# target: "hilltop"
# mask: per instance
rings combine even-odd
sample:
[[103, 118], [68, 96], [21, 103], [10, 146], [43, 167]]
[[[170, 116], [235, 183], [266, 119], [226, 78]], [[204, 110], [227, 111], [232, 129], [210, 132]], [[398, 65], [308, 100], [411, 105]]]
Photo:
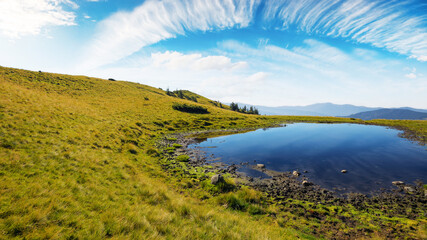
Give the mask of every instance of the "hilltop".
[[[179, 163], [176, 169], [165, 170], [162, 165], [162, 155], [157, 143], [172, 133], [224, 129], [247, 129], [271, 126], [278, 123], [291, 122], [343, 122], [388, 125], [406, 130], [406, 134], [421, 142], [425, 142], [427, 132], [426, 121], [364, 121], [356, 119], [307, 117], [271, 117], [243, 114], [229, 110], [227, 106], [219, 106], [217, 102], [185, 90], [186, 97], [169, 96], [164, 90], [136, 83], [31, 71], [0, 67], [0, 238], [101, 239], [105, 238], [144, 239], [311, 239], [322, 236], [331, 237], [341, 229], [353, 234], [388, 234], [379, 227], [384, 225], [397, 227], [393, 234], [403, 233], [415, 238], [424, 235], [421, 220], [387, 216], [375, 210], [374, 214], [340, 206], [322, 206], [318, 208], [309, 202], [288, 200], [292, 208], [285, 211], [274, 205], [268, 205], [263, 194], [247, 187], [237, 187], [238, 180], [227, 179], [228, 183], [236, 187], [230, 192], [224, 193], [197, 178], [186, 177], [185, 172], [204, 176], [203, 169], [187, 169], [185, 163]], [[174, 104], [191, 106], [196, 109], [205, 109], [204, 113], [190, 113], [174, 109]], [[346, 217], [363, 227], [359, 229], [344, 224]], [[229, 208], [232, 203], [247, 205], [251, 210]], [[316, 214], [325, 213], [326, 218], [318, 220]]]

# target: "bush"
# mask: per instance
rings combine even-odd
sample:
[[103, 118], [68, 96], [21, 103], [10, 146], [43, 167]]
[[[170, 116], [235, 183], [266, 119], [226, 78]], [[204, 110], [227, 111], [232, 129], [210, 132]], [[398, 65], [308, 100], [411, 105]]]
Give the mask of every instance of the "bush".
[[201, 106], [185, 104], [178, 103], [174, 103], [172, 107], [174, 110], [178, 110], [178, 111], [190, 113], [205, 114], [209, 113], [207, 109], [207, 108]]
[[264, 210], [259, 206], [255, 205], [250, 205], [248, 209], [249, 214], [253, 215], [257, 215], [264, 214]]
[[180, 155], [176, 157], [176, 160], [180, 162], [188, 162], [189, 160], [189, 156], [187, 155]]
[[224, 205], [226, 205], [227, 208], [230, 208], [236, 210], [244, 211], [247, 207], [248, 204], [243, 200], [239, 198], [234, 194], [233, 193], [229, 193], [229, 194], [222, 195], [219, 199], [219, 202]]

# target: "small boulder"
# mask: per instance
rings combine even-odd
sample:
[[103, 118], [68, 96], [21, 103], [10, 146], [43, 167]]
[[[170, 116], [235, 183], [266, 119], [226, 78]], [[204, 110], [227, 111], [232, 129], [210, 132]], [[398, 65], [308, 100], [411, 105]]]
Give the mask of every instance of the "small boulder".
[[259, 168], [265, 168], [265, 164], [257, 164], [256, 166]]
[[302, 184], [304, 187], [313, 185], [314, 184], [305, 180], [302, 182]]
[[211, 177], [211, 183], [214, 185], [216, 185], [222, 182], [224, 182], [224, 178], [221, 174], [217, 174]]
[[342, 171], [341, 169], [341, 173], [347, 173], [347, 170], [343, 169]]
[[402, 181], [393, 181], [392, 184], [397, 186], [402, 185], [404, 185], [404, 182]]
[[415, 191], [415, 189], [409, 186], [405, 186], [404, 189], [405, 192], [410, 193], [414, 193]]
[[299, 172], [295, 170], [296, 171], [293, 171], [292, 175], [293, 173], [293, 175], [298, 177], [300, 174]]

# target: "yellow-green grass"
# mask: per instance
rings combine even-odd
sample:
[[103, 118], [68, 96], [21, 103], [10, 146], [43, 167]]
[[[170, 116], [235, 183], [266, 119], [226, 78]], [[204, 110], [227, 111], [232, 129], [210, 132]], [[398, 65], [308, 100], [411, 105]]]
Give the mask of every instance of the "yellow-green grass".
[[[293, 117], [275, 116], [271, 117], [247, 115], [216, 107], [207, 98], [199, 97], [198, 103], [168, 96], [163, 90], [135, 83], [30, 71], [0, 67], [0, 239], [16, 238], [93, 239], [107, 238], [160, 239], [280, 239], [309, 238], [311, 237], [269, 217], [255, 217], [246, 212], [232, 211], [212, 201], [203, 201], [178, 188], [167, 179], [171, 176], [160, 167], [158, 159], [145, 153], [153, 149], [157, 139], [171, 132], [211, 129], [246, 128], [261, 127], [288, 121], [331, 122], [346, 122], [363, 123], [363, 121], [339, 118]], [[425, 138], [427, 127], [425, 121], [378, 121], [368, 123], [403, 127]], [[191, 114], [172, 110], [173, 103], [184, 103], [206, 107], [210, 114]]]

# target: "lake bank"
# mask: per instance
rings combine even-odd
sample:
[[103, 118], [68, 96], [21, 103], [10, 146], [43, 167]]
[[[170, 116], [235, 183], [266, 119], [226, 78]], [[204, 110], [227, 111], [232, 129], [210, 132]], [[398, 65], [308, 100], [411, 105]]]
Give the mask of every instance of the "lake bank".
[[[285, 211], [297, 211], [302, 217], [322, 222], [326, 226], [323, 235], [328, 231], [335, 231], [336, 227], [329, 220], [329, 214], [318, 208], [340, 208], [341, 221], [349, 227], [356, 227], [361, 218], [374, 212], [381, 212], [381, 218], [393, 218], [414, 219], [426, 218], [427, 198], [423, 184], [401, 184], [394, 186], [390, 183], [391, 190], [384, 191], [369, 195], [351, 192], [343, 194], [326, 189], [305, 178], [304, 171], [299, 172], [299, 176], [295, 176], [291, 171], [284, 172], [272, 171], [261, 165], [257, 167], [257, 162], [250, 161], [239, 164], [224, 164], [214, 156], [207, 156], [202, 149], [188, 147], [200, 141], [195, 131], [189, 134], [183, 133], [173, 134], [170, 138], [164, 137], [158, 149], [170, 149], [163, 152], [166, 159], [163, 163], [163, 167], [169, 171], [177, 171], [176, 169], [186, 165], [178, 178], [183, 177], [198, 178], [202, 182], [210, 181], [210, 177], [215, 174], [220, 174], [228, 179], [235, 179], [237, 187], [248, 186], [262, 193], [265, 197], [262, 203], [271, 206], [275, 206]], [[202, 139], [209, 135], [218, 136], [222, 133], [231, 134], [241, 132], [246, 132], [253, 129], [224, 131], [217, 132], [213, 131], [201, 132]], [[266, 175], [262, 178], [248, 176], [238, 170], [243, 168], [250, 169]], [[173, 162], [180, 154], [189, 156], [188, 162]], [[348, 236], [355, 237], [364, 236], [366, 230], [357, 230]], [[398, 236], [398, 231], [404, 231], [396, 227], [396, 231], [391, 230], [388, 236]], [[178, 146], [171, 152], [173, 145]], [[315, 210], [306, 211], [314, 208]], [[385, 221], [376, 219], [380, 222]]]

